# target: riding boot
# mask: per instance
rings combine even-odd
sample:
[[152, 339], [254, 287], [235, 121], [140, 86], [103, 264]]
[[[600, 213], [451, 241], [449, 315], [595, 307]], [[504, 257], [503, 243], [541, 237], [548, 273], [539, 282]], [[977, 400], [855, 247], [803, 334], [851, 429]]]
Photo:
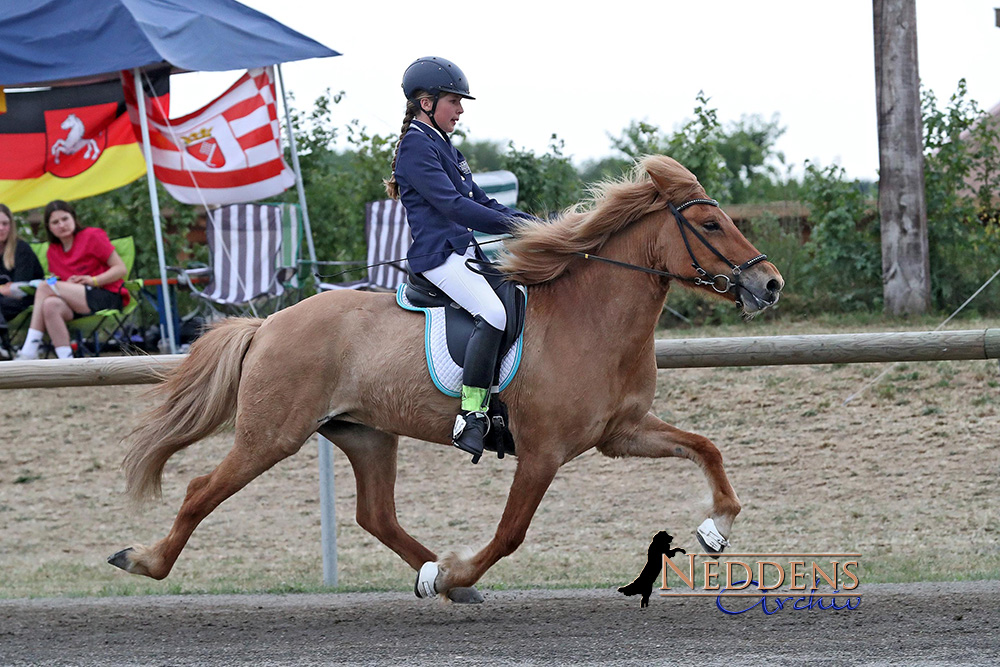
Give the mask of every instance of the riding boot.
[[489, 406], [490, 391], [503, 331], [494, 328], [478, 315], [474, 321], [474, 328], [466, 349], [463, 372], [462, 403], [462, 412], [457, 416], [453, 431], [453, 443], [456, 447], [473, 455], [472, 462], [477, 464], [483, 452], [485, 436], [489, 430], [489, 420], [486, 413]]

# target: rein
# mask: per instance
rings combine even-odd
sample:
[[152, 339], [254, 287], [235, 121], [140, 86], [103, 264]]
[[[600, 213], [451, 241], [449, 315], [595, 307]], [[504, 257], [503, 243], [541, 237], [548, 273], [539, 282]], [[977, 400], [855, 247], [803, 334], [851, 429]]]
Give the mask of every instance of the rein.
[[[671, 202], [668, 206], [676, 221], [683, 241], [697, 275], [693, 276], [686, 276], [633, 264], [589, 253], [578, 252], [573, 254], [587, 260], [595, 260], [621, 267], [666, 278], [690, 282], [695, 285], [712, 287], [717, 293], [725, 294], [733, 291], [737, 306], [742, 306], [741, 290], [757, 301], [759, 306], [764, 304], [748, 289], [742, 284], [741, 273], [756, 264], [767, 259], [766, 254], [760, 254], [737, 266], [708, 241], [681, 213], [684, 209], [697, 204], [703, 204], [718, 207], [717, 200], [700, 198], [689, 200], [675, 207]], [[720, 273], [712, 276], [700, 265], [694, 254], [687, 233], [692, 234], [711, 252], [730, 267], [731, 271], [729, 275]]]

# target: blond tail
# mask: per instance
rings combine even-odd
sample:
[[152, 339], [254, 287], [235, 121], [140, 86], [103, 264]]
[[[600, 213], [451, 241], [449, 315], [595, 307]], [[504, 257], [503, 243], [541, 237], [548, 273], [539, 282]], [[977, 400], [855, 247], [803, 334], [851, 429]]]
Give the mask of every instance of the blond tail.
[[263, 320], [252, 318], [230, 318], [216, 325], [193, 345], [187, 359], [150, 392], [151, 398], [161, 403], [143, 415], [138, 426], [123, 440], [129, 445], [122, 465], [126, 479], [126, 492], [135, 502], [159, 496], [161, 491], [161, 477], [164, 465], [172, 455], [191, 444], [211, 434], [235, 418], [238, 392], [244, 355]]

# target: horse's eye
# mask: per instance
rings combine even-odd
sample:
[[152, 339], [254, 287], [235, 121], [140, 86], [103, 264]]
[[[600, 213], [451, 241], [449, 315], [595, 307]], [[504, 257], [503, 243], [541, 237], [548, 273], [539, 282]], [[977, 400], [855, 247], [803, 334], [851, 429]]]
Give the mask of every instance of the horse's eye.
[[703, 224], [703, 229], [711, 232], [718, 231], [722, 228], [719, 223], [715, 221], [710, 221]]

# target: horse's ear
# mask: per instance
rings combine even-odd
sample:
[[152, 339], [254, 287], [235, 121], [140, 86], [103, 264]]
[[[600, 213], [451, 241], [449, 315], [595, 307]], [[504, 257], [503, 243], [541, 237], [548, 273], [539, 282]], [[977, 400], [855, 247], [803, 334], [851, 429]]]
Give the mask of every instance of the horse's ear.
[[658, 191], [669, 199], [675, 193], [680, 189], [687, 190], [692, 185], [697, 185], [697, 178], [687, 169], [674, 159], [667, 156], [657, 155], [643, 158], [640, 164], [652, 180]]

